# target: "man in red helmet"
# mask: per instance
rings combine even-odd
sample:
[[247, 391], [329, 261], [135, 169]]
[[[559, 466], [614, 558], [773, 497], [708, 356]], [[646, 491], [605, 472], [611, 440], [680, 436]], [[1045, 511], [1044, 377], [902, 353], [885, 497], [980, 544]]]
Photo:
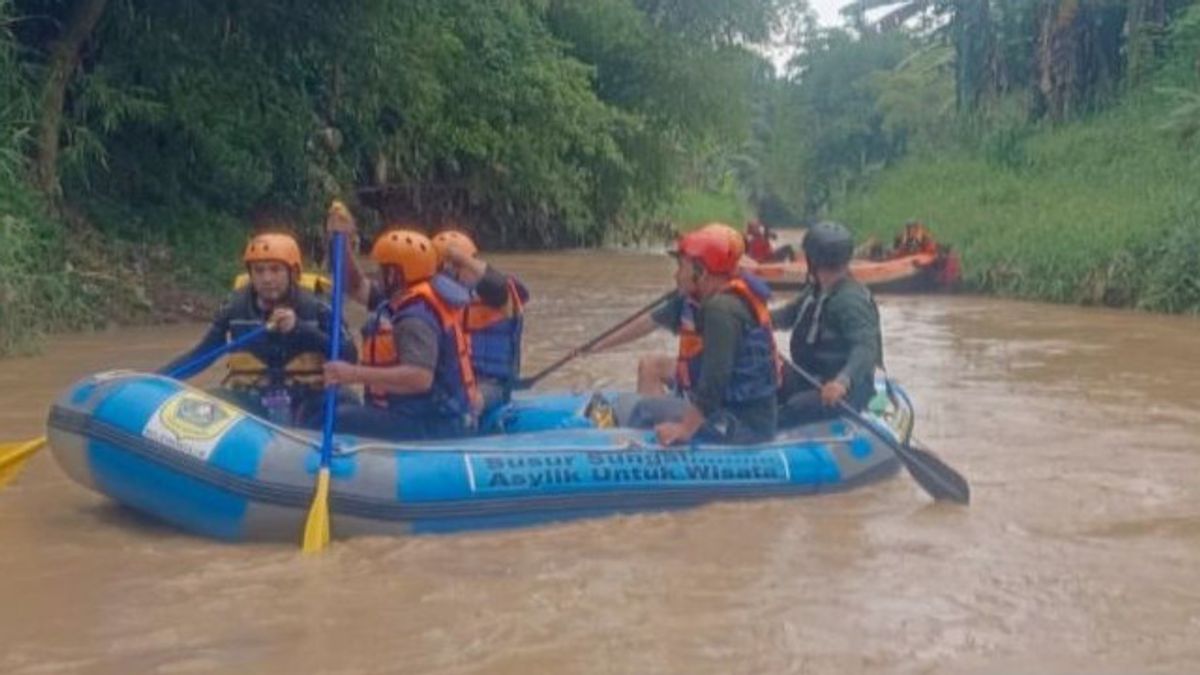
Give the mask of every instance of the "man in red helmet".
[[[680, 396], [642, 398], [622, 422], [630, 426], [654, 426], [659, 441], [667, 445], [687, 442], [696, 437], [711, 442], [752, 443], [770, 439], [776, 431], [775, 398], [779, 383], [778, 363], [764, 293], [737, 273], [738, 262], [742, 253], [737, 233], [726, 226], [709, 226], [682, 236], [674, 255], [677, 260], [675, 280], [680, 293], [676, 302], [669, 303], [653, 321], [666, 324], [681, 336], [673, 381]], [[636, 329], [599, 345], [597, 350], [618, 344], [636, 334]]]

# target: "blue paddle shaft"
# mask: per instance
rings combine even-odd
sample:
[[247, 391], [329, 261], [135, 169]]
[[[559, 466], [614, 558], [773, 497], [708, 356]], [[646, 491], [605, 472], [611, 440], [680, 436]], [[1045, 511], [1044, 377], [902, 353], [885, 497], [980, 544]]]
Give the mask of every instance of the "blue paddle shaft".
[[179, 378], [184, 374], [199, 366], [207, 367], [213, 361], [224, 354], [235, 350], [259, 337], [269, 329], [264, 325], [256, 328], [242, 336], [218, 347], [202, 355], [183, 364], [167, 373], [167, 377]]
[[[329, 361], [335, 361], [340, 354], [342, 331], [342, 322], [344, 291], [344, 277], [345, 233], [335, 231], [332, 238], [332, 267], [333, 281], [332, 320]], [[335, 383], [325, 387], [323, 430], [321, 450], [321, 467], [328, 467], [332, 460], [334, 420], [336, 412], [337, 394], [338, 387]]]

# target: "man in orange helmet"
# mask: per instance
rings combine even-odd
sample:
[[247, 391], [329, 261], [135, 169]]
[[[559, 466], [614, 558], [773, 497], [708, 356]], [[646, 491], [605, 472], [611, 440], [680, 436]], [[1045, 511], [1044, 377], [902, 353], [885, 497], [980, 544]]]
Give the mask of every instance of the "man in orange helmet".
[[[636, 404], [623, 422], [631, 426], [653, 426], [661, 444], [688, 443], [694, 436], [711, 442], [752, 443], [772, 438], [776, 428], [776, 394], [779, 384], [778, 362], [765, 299], [767, 291], [738, 273], [738, 262], [743, 253], [738, 232], [716, 223], [681, 236], [673, 254], [677, 260], [675, 279], [679, 295], [648, 321], [672, 328], [681, 337], [675, 362], [674, 386], [681, 396], [646, 397]], [[619, 333], [597, 346], [601, 350], [638, 337], [636, 329]]]
[[433, 237], [432, 241], [446, 271], [464, 286], [472, 290], [472, 300], [464, 311], [463, 322], [471, 343], [472, 362], [486, 411], [508, 401], [520, 373], [524, 310], [530, 296], [528, 289], [516, 277], [502, 273], [478, 257], [478, 249], [472, 238], [457, 230], [444, 230]]
[[[337, 412], [338, 431], [394, 440], [455, 437], [471, 432], [482, 406], [471, 362], [468, 339], [461, 323], [462, 309], [470, 300], [469, 291], [445, 275], [438, 274], [439, 258], [431, 240], [415, 229], [390, 229], [377, 237], [370, 256], [380, 267], [380, 283], [369, 283], [349, 250], [346, 256], [346, 295], [372, 310], [363, 331], [362, 355], [359, 364], [337, 361], [325, 363], [325, 378], [331, 383], [365, 386], [367, 406], [342, 405]], [[347, 233], [347, 246], [355, 233], [355, 222], [348, 212], [331, 211], [326, 229]]]
[[[249, 284], [233, 293], [214, 319], [201, 342], [160, 371], [165, 373], [265, 324], [273, 329], [265, 336], [228, 356], [228, 372], [216, 394], [255, 414], [265, 417], [279, 424], [319, 427], [322, 409], [323, 369], [332, 330], [332, 315], [328, 305], [300, 285], [301, 255], [296, 241], [288, 234], [265, 233], [254, 236], [247, 245], [243, 258], [249, 277]], [[343, 325], [342, 358], [353, 360], [358, 356], [353, 343]], [[179, 375], [181, 380], [191, 377], [208, 367], [210, 363], [202, 363]]]

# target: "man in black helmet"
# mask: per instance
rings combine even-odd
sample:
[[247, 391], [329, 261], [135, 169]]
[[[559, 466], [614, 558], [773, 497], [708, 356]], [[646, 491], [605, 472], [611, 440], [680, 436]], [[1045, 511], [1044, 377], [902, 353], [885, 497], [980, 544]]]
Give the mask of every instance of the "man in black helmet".
[[849, 265], [854, 249], [853, 236], [843, 225], [821, 221], [806, 233], [803, 245], [810, 283], [795, 300], [772, 312], [772, 323], [777, 330], [791, 330], [790, 349], [792, 361], [823, 383], [816, 389], [787, 366], [780, 393], [779, 427], [785, 427], [836, 416], [838, 401], [844, 400], [856, 410], [862, 410], [874, 395], [874, 367], [883, 362], [879, 313], [869, 291], [850, 276]]

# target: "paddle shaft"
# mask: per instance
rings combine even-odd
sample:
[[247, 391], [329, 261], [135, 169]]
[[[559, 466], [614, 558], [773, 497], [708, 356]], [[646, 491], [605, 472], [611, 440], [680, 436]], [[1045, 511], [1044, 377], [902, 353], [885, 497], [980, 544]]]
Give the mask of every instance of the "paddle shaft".
[[258, 338], [271, 328], [267, 325], [263, 325], [252, 330], [244, 335], [218, 347], [179, 366], [166, 373], [167, 377], [178, 378], [180, 373], [185, 373], [198, 366], [205, 366], [226, 353], [234, 350]]
[[[343, 272], [345, 254], [344, 233], [335, 231], [332, 238], [332, 272], [333, 276], [332, 325], [330, 344], [329, 361], [336, 360], [341, 350], [344, 281]], [[338, 388], [336, 384], [326, 386], [324, 394], [324, 415], [322, 432], [321, 459], [321, 466], [327, 468], [330, 464], [332, 456], [334, 421], [336, 410]]]
[[[317, 553], [326, 549], [330, 541], [330, 509], [329, 504], [334, 423], [336, 414], [337, 384], [325, 384], [324, 415], [320, 453], [320, 464], [317, 472], [313, 499], [307, 514], [301, 539], [301, 548], [304, 553]], [[339, 354], [340, 348], [344, 293], [343, 269], [345, 252], [345, 233], [334, 231], [331, 244], [333, 252], [332, 269], [334, 280], [332, 308], [334, 331], [330, 344], [329, 361], [335, 360]], [[345, 207], [336, 201], [331, 210], [331, 217], [335, 209]]]
[[[919, 485], [936, 500], [948, 500], [963, 504], [969, 503], [969, 487], [965, 479], [957, 472], [931, 453], [917, 449], [901, 443], [867, 420], [843, 400], [838, 400], [838, 407], [849, 417], [886, 444], [892, 449]], [[786, 364], [811, 385], [819, 390], [822, 384], [817, 378], [803, 369], [786, 357], [781, 357]]]
[[637, 311], [637, 312], [580, 347], [574, 350], [529, 378], [524, 378], [518, 381], [516, 389], [527, 389], [598, 344], [605, 339], [626, 327], [677, 293], [674, 289], [665, 293]]
[[[43, 436], [13, 445], [7, 444], [0, 446], [0, 485], [3, 485], [12, 479], [28, 459], [45, 445], [48, 440]], [[197, 366], [207, 364], [226, 353], [235, 350], [256, 339], [269, 330], [269, 326], [265, 325], [256, 328], [242, 336], [195, 358], [165, 374], [169, 377], [177, 377]]]

